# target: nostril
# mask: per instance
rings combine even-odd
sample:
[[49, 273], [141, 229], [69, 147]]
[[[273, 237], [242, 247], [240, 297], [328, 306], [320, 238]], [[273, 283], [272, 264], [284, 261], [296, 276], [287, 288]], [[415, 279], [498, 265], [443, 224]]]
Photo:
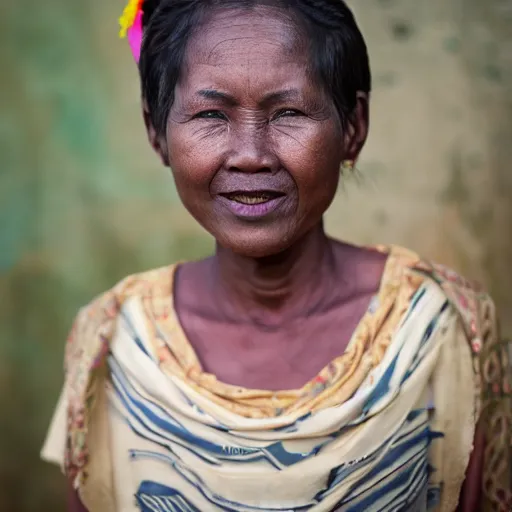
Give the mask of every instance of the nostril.
[[231, 171], [246, 173], [271, 173], [277, 170], [279, 160], [266, 142], [256, 142], [253, 140], [237, 140], [235, 144], [228, 151], [225, 161], [225, 168]]

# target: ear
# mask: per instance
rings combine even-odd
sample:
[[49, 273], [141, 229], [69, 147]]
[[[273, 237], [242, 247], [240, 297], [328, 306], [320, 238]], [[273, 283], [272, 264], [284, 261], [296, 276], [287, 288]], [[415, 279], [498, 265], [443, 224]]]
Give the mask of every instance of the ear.
[[345, 135], [345, 159], [356, 162], [368, 136], [369, 124], [369, 94], [362, 92], [357, 92], [356, 99], [356, 106], [352, 115], [348, 121], [348, 125]]
[[146, 100], [143, 100], [142, 105], [143, 117], [149, 141], [151, 146], [156, 153], [158, 155], [164, 166], [169, 167], [169, 160], [167, 147], [166, 143], [165, 138], [158, 134], [156, 128], [154, 127]]

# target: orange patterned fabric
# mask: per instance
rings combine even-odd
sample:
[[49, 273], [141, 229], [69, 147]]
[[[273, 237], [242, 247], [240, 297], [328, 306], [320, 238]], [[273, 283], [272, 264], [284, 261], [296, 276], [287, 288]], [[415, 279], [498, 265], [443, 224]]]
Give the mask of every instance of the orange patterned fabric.
[[80, 311], [69, 336], [65, 357], [66, 385], [68, 392], [67, 439], [65, 461], [65, 472], [77, 485], [87, 479], [88, 448], [87, 441], [89, 417], [94, 406], [97, 386], [101, 384], [100, 374], [104, 366], [120, 309], [126, 300], [136, 296], [143, 305], [147, 320], [146, 326], [163, 371], [183, 380], [196, 391], [215, 403], [243, 417], [266, 418], [292, 414], [299, 415], [345, 402], [353, 394], [373, 367], [381, 361], [392, 336], [408, 308], [413, 295], [426, 277], [436, 280], [460, 313], [461, 323], [472, 350], [478, 394], [474, 399], [486, 432], [486, 453], [484, 467], [485, 508], [481, 511], [512, 511], [511, 482], [511, 375], [506, 344], [499, 341], [493, 304], [486, 294], [448, 269], [422, 261], [416, 254], [401, 248], [377, 247], [389, 255], [378, 296], [358, 326], [346, 351], [323, 369], [316, 377], [297, 390], [275, 392], [247, 389], [222, 383], [213, 375], [203, 372], [199, 360], [185, 336], [177, 318], [172, 298], [175, 265], [128, 277]]

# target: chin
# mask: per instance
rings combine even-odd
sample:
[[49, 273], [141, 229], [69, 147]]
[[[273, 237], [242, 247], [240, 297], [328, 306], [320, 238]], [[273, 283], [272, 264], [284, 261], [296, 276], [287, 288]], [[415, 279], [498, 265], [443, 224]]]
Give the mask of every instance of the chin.
[[267, 233], [251, 233], [252, 230], [248, 229], [243, 233], [239, 233], [238, 236], [234, 233], [229, 236], [216, 236], [217, 243], [221, 246], [231, 251], [236, 254], [249, 258], [263, 258], [276, 255], [289, 249], [292, 244], [290, 237], [285, 234], [281, 234], [281, 236], [271, 235]]

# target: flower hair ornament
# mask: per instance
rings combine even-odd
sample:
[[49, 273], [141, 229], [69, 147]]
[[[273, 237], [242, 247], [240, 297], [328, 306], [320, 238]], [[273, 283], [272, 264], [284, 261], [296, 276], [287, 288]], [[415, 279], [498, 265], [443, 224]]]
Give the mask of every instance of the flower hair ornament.
[[144, 0], [129, 0], [119, 20], [120, 30], [119, 35], [122, 39], [127, 37], [134, 58], [137, 64], [139, 63], [143, 33], [142, 20], [143, 14], [142, 7]]

